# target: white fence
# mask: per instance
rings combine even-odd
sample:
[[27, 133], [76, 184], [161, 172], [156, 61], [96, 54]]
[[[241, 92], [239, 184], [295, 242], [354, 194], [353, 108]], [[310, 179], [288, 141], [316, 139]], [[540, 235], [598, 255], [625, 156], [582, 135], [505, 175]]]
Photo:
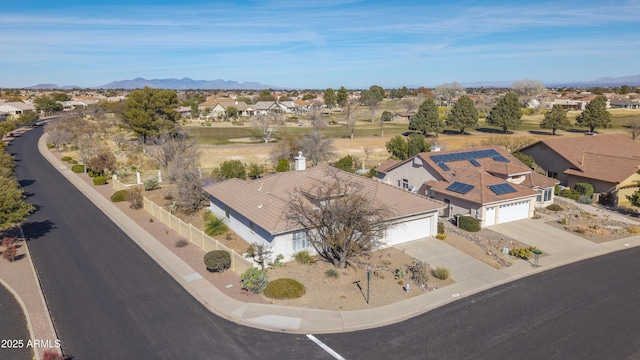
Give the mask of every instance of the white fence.
[[[145, 197], [143, 198], [144, 209], [150, 213], [166, 225], [191, 242], [195, 244], [206, 252], [214, 250], [223, 250], [231, 253], [231, 270], [239, 274], [243, 273], [253, 265], [252, 262], [246, 259], [235, 251], [225, 246], [192, 225], [186, 223]], [[115, 175], [112, 179], [112, 185], [114, 189], [119, 190], [128, 189], [128, 186], [119, 181]]]

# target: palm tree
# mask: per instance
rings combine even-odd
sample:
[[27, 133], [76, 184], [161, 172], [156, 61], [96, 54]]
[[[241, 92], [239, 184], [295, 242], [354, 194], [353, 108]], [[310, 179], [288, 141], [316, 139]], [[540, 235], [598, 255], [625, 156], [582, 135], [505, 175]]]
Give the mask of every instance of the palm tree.
[[228, 227], [225, 223], [225, 219], [220, 219], [215, 216], [212, 212], [206, 211], [203, 216], [204, 222], [204, 232], [208, 235], [212, 236], [215, 235], [219, 235], [223, 234], [228, 231]]

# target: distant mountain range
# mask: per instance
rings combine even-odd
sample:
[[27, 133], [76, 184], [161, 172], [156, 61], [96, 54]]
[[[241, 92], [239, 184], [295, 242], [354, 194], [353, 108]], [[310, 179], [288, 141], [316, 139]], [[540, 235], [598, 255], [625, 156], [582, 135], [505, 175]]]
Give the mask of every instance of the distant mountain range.
[[[137, 78], [132, 80], [126, 80], [114, 81], [104, 85], [88, 88], [95, 89], [131, 89], [142, 88], [146, 86], [154, 88], [177, 90], [189, 89], [198, 90], [260, 90], [269, 89], [284, 90], [288, 88], [262, 84], [258, 82], [242, 82], [222, 80], [194, 80], [189, 78], [175, 79], [155, 79], [149, 80], [142, 78]], [[543, 81], [546, 87], [608, 87], [625, 85], [632, 86], [640, 86], [640, 75], [613, 78], [609, 77], [603, 77], [596, 80], [584, 82], [573, 82], [561, 83], [549, 81]], [[506, 88], [510, 86], [511, 81], [476, 81], [478, 82], [461, 83], [466, 88], [490, 87], [499, 88]], [[82, 88], [78, 86], [67, 86], [59, 87], [55, 84], [40, 84], [26, 88], [29, 89], [67, 89]]]

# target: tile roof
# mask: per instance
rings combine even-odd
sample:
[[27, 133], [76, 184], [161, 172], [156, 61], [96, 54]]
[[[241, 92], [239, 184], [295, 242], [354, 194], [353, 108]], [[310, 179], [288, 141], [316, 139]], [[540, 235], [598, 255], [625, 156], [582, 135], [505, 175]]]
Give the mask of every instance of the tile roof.
[[311, 191], [314, 187], [333, 180], [331, 171], [335, 171], [339, 177], [358, 184], [362, 193], [380, 203], [385, 204], [390, 208], [394, 219], [436, 211], [446, 206], [441, 202], [376, 181], [325, 166], [315, 166], [303, 171], [292, 171], [273, 174], [259, 179], [246, 181], [237, 179], [232, 179], [213, 184], [203, 188], [207, 193], [244, 216], [258, 226], [273, 234], [283, 233], [295, 230], [296, 226], [289, 223], [286, 217], [287, 204], [291, 195], [297, 191]]
[[585, 152], [580, 169], [568, 169], [563, 172], [567, 174], [614, 183], [619, 183], [625, 180], [635, 173], [640, 171], [640, 157], [626, 157], [588, 153]]
[[397, 160], [386, 160], [377, 167], [376, 166], [375, 170], [382, 173], [385, 173], [390, 169], [401, 163], [403, 161]]

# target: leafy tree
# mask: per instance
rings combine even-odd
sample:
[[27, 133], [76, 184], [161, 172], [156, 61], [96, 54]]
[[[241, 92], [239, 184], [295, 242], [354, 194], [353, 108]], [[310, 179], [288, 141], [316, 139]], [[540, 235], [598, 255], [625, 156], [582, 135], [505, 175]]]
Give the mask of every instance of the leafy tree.
[[331, 88], [327, 88], [324, 93], [324, 102], [327, 107], [328, 107], [330, 111], [336, 105], [337, 101], [337, 95], [335, 91]]
[[343, 85], [336, 93], [336, 101], [338, 105], [343, 106], [345, 105], [348, 100], [348, 91]]
[[69, 94], [61, 92], [55, 92], [50, 95], [50, 97], [55, 101], [61, 101], [59, 102], [69, 101], [71, 100], [71, 96]]
[[410, 118], [409, 129], [418, 131], [425, 136], [427, 136], [429, 132], [435, 132], [436, 136], [444, 129], [444, 124], [439, 116], [437, 107], [433, 99], [427, 97], [420, 106], [417, 113]]
[[[638, 190], [633, 193], [634, 194], [629, 195], [625, 195], [625, 196], [630, 202], [632, 206], [640, 207], [640, 190]], [[640, 186], [640, 181], [634, 181], [636, 182], [636, 186]]]
[[362, 104], [369, 107], [371, 114], [372, 123], [376, 122], [375, 121], [375, 112], [377, 108], [382, 101], [384, 97], [384, 89], [381, 87], [376, 85], [372, 85], [369, 90], [364, 90], [361, 92], [360, 101]]
[[519, 104], [518, 97], [513, 93], [509, 92], [502, 98], [501, 98], [493, 108], [486, 119], [487, 124], [501, 128], [505, 134], [509, 129], [516, 129], [520, 127], [522, 123], [522, 116], [523, 114]]
[[318, 185], [314, 188], [306, 190], [305, 193], [298, 191], [292, 195], [288, 205], [287, 219], [307, 230], [307, 238], [320, 257], [339, 268], [346, 268], [350, 260], [358, 256], [369, 253], [378, 245], [379, 239], [383, 238], [385, 230], [389, 227], [389, 220], [390, 210], [378, 202], [374, 202], [370, 195], [361, 191], [359, 186], [350, 179], [351, 176], [329, 169], [327, 175], [331, 180]]
[[0, 230], [6, 229], [23, 222], [34, 209], [33, 205], [29, 204], [24, 201], [24, 194], [14, 176], [9, 177], [0, 177]]
[[540, 127], [543, 129], [551, 129], [553, 135], [556, 135], [556, 132], [558, 129], [563, 130], [570, 128], [571, 124], [567, 117], [567, 111], [563, 109], [561, 105], [556, 104], [552, 107], [551, 111], [547, 112], [544, 117], [544, 118], [540, 123]]
[[287, 159], [283, 158], [278, 161], [275, 171], [278, 172], [284, 172], [289, 171], [289, 162]]
[[98, 151], [98, 153], [89, 159], [86, 164], [87, 168], [97, 175], [102, 176], [106, 173], [110, 173], [114, 172], [117, 168], [116, 163], [116, 158], [110, 150], [106, 148], [103, 148]]
[[608, 128], [612, 126], [611, 121], [612, 115], [606, 110], [607, 102], [606, 96], [597, 96], [587, 105], [585, 109], [576, 119], [578, 125], [584, 127], [588, 127], [592, 133], [596, 127]]
[[478, 111], [475, 106], [473, 100], [464, 94], [458, 100], [449, 113], [446, 120], [446, 125], [459, 130], [461, 134], [464, 133], [465, 128], [477, 126], [479, 116]]
[[315, 94], [307, 93], [304, 96], [303, 94], [302, 100], [306, 100], [305, 101], [309, 100], [313, 100], [317, 98], [317, 96]]
[[353, 173], [355, 170], [354, 163], [355, 165], [356, 159], [352, 155], [348, 155], [338, 160], [334, 165], [335, 168], [349, 172]]
[[46, 95], [41, 95], [43, 96], [36, 97], [33, 102], [37, 110], [40, 112], [48, 113], [58, 111], [63, 111], [63, 105], [50, 96]]
[[169, 90], [154, 89], [149, 87], [142, 89], [133, 90], [125, 102], [125, 109], [122, 115], [123, 123], [145, 142], [149, 136], [158, 135], [165, 131], [173, 132], [180, 118], [180, 114], [175, 109], [179, 104], [178, 98], [175, 91]]
[[533, 157], [517, 151], [518, 152], [513, 152], [512, 155], [521, 162], [529, 167], [529, 168], [533, 169], [537, 166]]
[[386, 122], [388, 122], [392, 121], [393, 115], [390, 111], [384, 111], [381, 116], [381, 121]]
[[23, 112], [16, 120], [16, 124], [19, 125], [29, 125], [33, 124], [40, 119], [38, 113], [31, 111], [26, 111], [28, 112]]
[[407, 142], [407, 158], [412, 157], [420, 153], [429, 151], [431, 145], [422, 135], [413, 133], [408, 137]]
[[239, 102], [243, 102], [249, 105], [253, 104], [253, 101], [251, 97], [244, 96], [240, 96], [235, 99]]
[[257, 101], [275, 101], [276, 99], [277, 98], [273, 95], [271, 93], [269, 90], [263, 90], [259, 92], [258, 96]]
[[251, 179], [256, 179], [260, 178], [264, 174], [265, 170], [264, 166], [262, 164], [251, 163], [248, 167], [248, 174], [247, 172], [248, 177], [253, 178]]
[[239, 110], [238, 108], [233, 106], [228, 106], [225, 111], [228, 117], [237, 117], [238, 113], [239, 115]]
[[240, 160], [227, 160], [222, 163], [217, 171], [217, 177], [223, 180], [232, 178], [247, 179], [246, 171], [244, 166]]
[[404, 160], [408, 158], [408, 145], [406, 140], [400, 135], [396, 135], [396, 136], [389, 140], [385, 145], [387, 150], [390, 154], [392, 159], [400, 160]]

